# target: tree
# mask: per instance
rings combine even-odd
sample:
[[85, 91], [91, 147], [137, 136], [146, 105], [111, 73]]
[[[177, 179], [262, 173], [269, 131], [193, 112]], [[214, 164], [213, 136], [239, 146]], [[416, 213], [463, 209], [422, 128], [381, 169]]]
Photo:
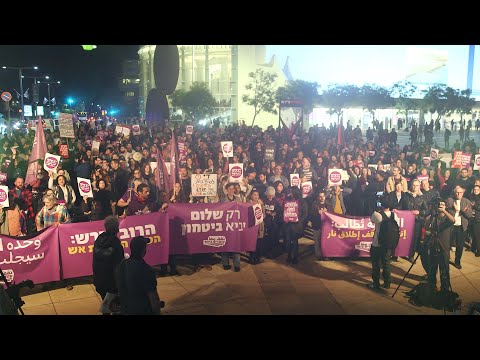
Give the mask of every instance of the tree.
[[470, 99], [471, 92], [472, 93], [471, 89], [465, 89], [467, 90], [458, 91], [457, 89], [457, 101], [456, 103], [455, 110], [459, 115], [460, 113], [460, 119], [462, 123], [463, 121], [463, 116], [467, 114], [471, 114], [472, 113], [472, 109], [475, 104], [475, 99], [471, 98]]
[[294, 81], [289, 81], [285, 87], [280, 87], [277, 89], [276, 96], [277, 104], [282, 100], [300, 100], [303, 105], [303, 114], [310, 114], [313, 110], [314, 103], [318, 102], [319, 98], [318, 90], [319, 84], [315, 82], [310, 82], [302, 80], [292, 80]]
[[394, 84], [391, 91], [391, 95], [395, 100], [395, 105], [398, 110], [398, 113], [404, 113], [406, 121], [408, 118], [408, 111], [415, 109], [416, 104], [414, 99], [412, 97], [416, 91], [417, 87], [408, 81], [404, 80]]
[[359, 89], [359, 101], [362, 105], [363, 109], [369, 111], [372, 116], [372, 121], [376, 120], [375, 119], [375, 111], [380, 108], [387, 108], [393, 105], [393, 100], [390, 94], [391, 90], [380, 86], [367, 84], [363, 86]]
[[428, 109], [432, 114], [435, 113], [437, 114], [436, 122], [444, 115], [453, 113], [455, 110], [457, 102], [457, 95], [455, 90], [443, 84], [438, 84], [430, 87], [426, 93], [423, 99], [424, 103], [424, 107]]
[[172, 106], [180, 108], [183, 112], [189, 116], [195, 121], [210, 116], [214, 113], [216, 102], [205, 83], [194, 82], [188, 91], [180, 90], [175, 91], [171, 96]]
[[245, 88], [253, 93], [250, 95], [246, 94], [242, 96], [242, 101], [247, 104], [254, 107], [254, 114], [252, 122], [253, 127], [256, 118], [259, 113], [263, 111], [274, 114], [278, 114], [275, 108], [276, 103], [275, 98], [276, 91], [274, 87], [277, 76], [277, 74], [264, 71], [258, 68], [255, 72], [250, 72], [248, 76], [252, 79], [249, 84], [247, 84]]
[[354, 106], [359, 103], [359, 89], [357, 86], [348, 84], [344, 85], [335, 84], [329, 86], [328, 89], [323, 92], [321, 96], [322, 102], [325, 106], [329, 108], [328, 112], [331, 116], [331, 114], [337, 114], [337, 119], [338, 121], [343, 114], [343, 110], [350, 107]]

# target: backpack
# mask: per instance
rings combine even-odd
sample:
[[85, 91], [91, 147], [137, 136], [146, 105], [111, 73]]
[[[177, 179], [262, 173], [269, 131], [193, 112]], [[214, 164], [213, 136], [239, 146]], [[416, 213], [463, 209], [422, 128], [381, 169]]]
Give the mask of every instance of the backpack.
[[394, 218], [394, 211], [391, 212], [391, 216], [389, 217], [382, 211], [381, 213], [382, 217], [382, 221], [380, 226], [380, 230], [378, 238], [379, 245], [383, 246], [387, 249], [395, 250], [398, 244], [400, 235], [400, 230], [397, 222]]
[[444, 309], [449, 312], [454, 312], [458, 307], [460, 299], [458, 293], [451, 291], [441, 291], [437, 292], [434, 285], [427, 283], [418, 283], [413, 289], [406, 293], [406, 296], [410, 298], [408, 302], [413, 305], [421, 307], [421, 306], [433, 308], [440, 310]]

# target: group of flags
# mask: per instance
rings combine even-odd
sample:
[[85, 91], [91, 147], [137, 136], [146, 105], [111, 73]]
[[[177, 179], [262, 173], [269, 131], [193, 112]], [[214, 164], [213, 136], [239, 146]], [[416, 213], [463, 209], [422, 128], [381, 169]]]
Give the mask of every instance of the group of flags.
[[[23, 97], [29, 99], [29, 88], [24, 92]], [[53, 106], [55, 106], [56, 105], [56, 101], [55, 97], [50, 100], [50, 101]], [[18, 100], [21, 96], [19, 92], [15, 89], [14, 90], [17, 96], [17, 98]], [[49, 101], [45, 96], [43, 102], [44, 105], [48, 103]]]

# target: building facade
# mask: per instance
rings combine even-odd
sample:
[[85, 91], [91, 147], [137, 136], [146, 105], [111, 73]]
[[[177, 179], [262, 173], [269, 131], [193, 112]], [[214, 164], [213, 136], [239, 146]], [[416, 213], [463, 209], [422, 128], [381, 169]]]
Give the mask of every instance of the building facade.
[[[201, 82], [206, 83], [210, 91], [217, 102], [216, 117], [222, 117], [225, 124], [240, 123], [244, 120], [247, 125], [251, 124], [254, 109], [242, 102], [242, 95], [248, 91], [244, 88], [249, 82], [248, 74], [259, 68], [278, 74], [276, 85], [281, 86], [285, 84], [286, 78], [285, 74], [289, 74], [288, 66], [283, 70], [278, 66], [274, 55], [269, 62], [265, 64], [266, 45], [178, 45], [179, 57], [179, 78], [176, 89], [188, 90], [194, 82]], [[150, 89], [155, 88], [153, 69], [153, 60], [156, 45], [146, 45], [140, 47], [139, 53], [140, 63], [140, 92], [139, 97], [140, 115], [144, 117], [147, 96]], [[262, 113], [256, 118], [255, 123], [263, 128], [273, 125], [278, 126], [278, 115]]]
[[139, 95], [140, 89], [139, 66], [139, 60], [127, 60], [122, 63], [122, 76], [120, 77], [118, 86], [122, 94], [122, 100], [125, 107], [124, 111], [124, 115], [132, 117], [138, 116], [140, 110]]

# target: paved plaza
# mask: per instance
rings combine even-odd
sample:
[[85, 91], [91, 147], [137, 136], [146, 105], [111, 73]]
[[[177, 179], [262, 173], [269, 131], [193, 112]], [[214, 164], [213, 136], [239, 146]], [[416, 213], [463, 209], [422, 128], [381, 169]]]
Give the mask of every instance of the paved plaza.
[[[282, 255], [272, 260], [266, 259], [260, 264], [252, 266], [242, 257], [241, 272], [225, 271], [220, 263], [220, 257], [216, 258], [217, 262], [210, 271], [204, 268], [195, 273], [187, 262], [178, 266], [180, 276], [158, 277], [158, 292], [162, 300], [166, 301], [166, 306], [163, 310], [163, 315], [444, 315], [443, 310], [413, 306], [403, 294], [420, 282], [425, 273], [419, 259], [393, 299], [392, 295], [411, 264], [405, 259], [392, 263], [393, 288], [376, 292], [367, 288], [365, 284], [371, 281], [371, 265], [369, 259], [355, 260], [317, 261], [313, 254], [313, 241], [302, 238], [300, 244], [300, 262], [296, 265], [286, 265], [286, 255]], [[58, 283], [53, 284], [47, 292], [41, 284], [31, 290], [22, 290], [31, 294], [22, 296], [25, 303], [23, 309], [26, 315], [99, 315], [100, 299], [93, 286], [91, 276], [72, 280], [73, 290], [68, 290]], [[469, 304], [480, 301], [480, 258], [476, 258], [471, 252], [465, 251], [462, 260], [462, 271], [450, 265], [450, 272], [453, 290], [459, 293], [463, 303], [462, 314], [467, 312]]]

